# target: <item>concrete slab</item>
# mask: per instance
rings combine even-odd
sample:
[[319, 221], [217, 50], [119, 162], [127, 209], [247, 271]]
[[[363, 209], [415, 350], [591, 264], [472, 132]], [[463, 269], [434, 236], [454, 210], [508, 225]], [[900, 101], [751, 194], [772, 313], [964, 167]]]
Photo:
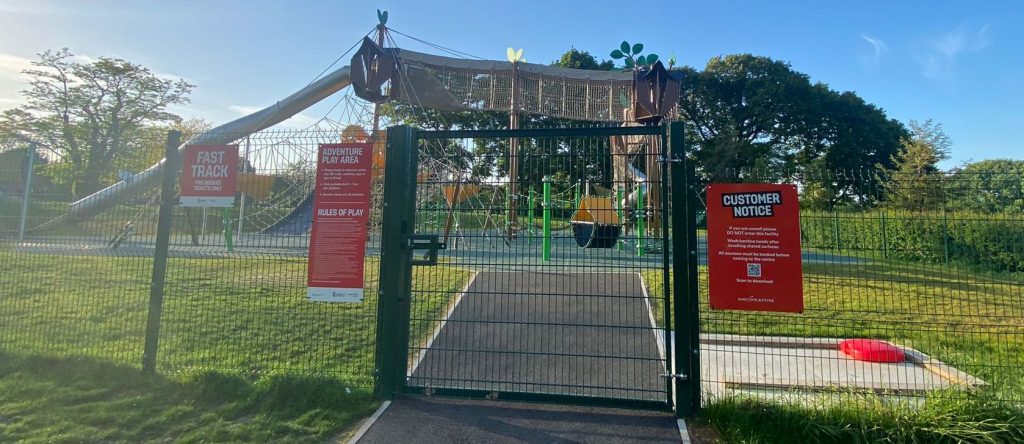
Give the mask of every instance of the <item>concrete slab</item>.
[[898, 363], [875, 363], [854, 360], [841, 352], [838, 345], [843, 339], [710, 334], [701, 337], [702, 380], [704, 396], [713, 397], [733, 392], [756, 391], [760, 394], [814, 392], [840, 389], [903, 396], [918, 396], [932, 390], [981, 385], [983, 381], [927, 356], [914, 349], [903, 347], [908, 360]]

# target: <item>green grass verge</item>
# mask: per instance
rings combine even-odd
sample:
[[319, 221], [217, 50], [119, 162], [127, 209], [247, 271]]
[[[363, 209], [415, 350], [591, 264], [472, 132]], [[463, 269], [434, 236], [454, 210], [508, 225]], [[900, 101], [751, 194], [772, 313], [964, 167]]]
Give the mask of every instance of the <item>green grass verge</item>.
[[170, 376], [146, 376], [135, 368], [87, 358], [43, 358], [0, 354], [0, 442], [48, 443], [113, 442], [320, 442], [371, 413], [377, 404], [366, 390], [351, 391], [334, 378], [281, 374], [271, 374], [245, 377], [234, 373], [200, 372]]
[[[372, 387], [378, 265], [376, 258], [367, 259], [365, 297], [363, 304], [311, 303], [305, 297], [306, 258], [242, 257], [227, 259], [169, 259], [158, 361], [161, 377], [145, 378], [138, 371], [143, 349], [152, 259], [147, 258], [58, 256], [0, 251], [0, 351], [0, 405], [0, 441], [31, 439], [50, 441], [139, 441], [167, 437], [193, 441], [208, 435], [212, 441], [323, 440], [374, 408], [369, 393]], [[423, 297], [416, 307], [425, 318], [436, 319], [472, 273], [452, 267], [440, 273], [427, 267], [414, 268], [414, 290]], [[431, 328], [413, 324], [413, 331], [423, 334]], [[209, 393], [219, 394], [216, 403], [205, 402]], [[147, 419], [140, 409], [154, 415]]]
[[1024, 441], [1024, 419], [1019, 412], [1008, 408], [1003, 404], [984, 397], [966, 398], [947, 398], [928, 400], [923, 405], [883, 404], [878, 398], [836, 393], [834, 401], [825, 406], [763, 401], [743, 398], [728, 398], [719, 400], [706, 407], [698, 421], [713, 426], [727, 443], [786, 443], [795, 442], [838, 443], [1015, 443]]

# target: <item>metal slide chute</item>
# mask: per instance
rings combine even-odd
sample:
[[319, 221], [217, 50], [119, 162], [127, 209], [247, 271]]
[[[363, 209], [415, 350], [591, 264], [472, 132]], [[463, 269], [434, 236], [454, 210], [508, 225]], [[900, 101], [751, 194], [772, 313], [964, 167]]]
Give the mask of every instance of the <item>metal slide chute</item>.
[[[196, 136], [182, 145], [179, 150], [189, 145], [204, 144], [224, 144], [234, 141], [283, 121], [306, 109], [351, 84], [351, 71], [349, 66], [344, 66], [311, 83], [297, 92], [266, 108], [217, 127]], [[77, 218], [87, 218], [151, 189], [158, 185], [166, 159], [162, 160], [134, 176], [132, 180], [119, 182], [72, 203], [69, 209], [69, 216]]]

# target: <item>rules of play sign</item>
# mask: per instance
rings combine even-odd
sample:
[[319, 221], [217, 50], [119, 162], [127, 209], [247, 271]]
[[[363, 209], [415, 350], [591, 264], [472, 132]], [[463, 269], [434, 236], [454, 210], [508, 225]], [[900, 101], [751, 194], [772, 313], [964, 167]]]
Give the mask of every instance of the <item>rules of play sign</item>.
[[717, 309], [750, 310], [802, 313], [803, 309], [802, 274], [798, 194], [795, 185], [773, 184], [711, 184], [706, 187], [709, 290], [710, 308]]
[[330, 302], [361, 302], [363, 297], [365, 247], [368, 231], [371, 189], [372, 143], [342, 143], [319, 145], [307, 275], [308, 298], [313, 301]]
[[197, 207], [230, 207], [234, 206], [237, 177], [238, 161], [238, 145], [194, 145], [185, 147], [183, 154], [180, 201], [180, 206]]

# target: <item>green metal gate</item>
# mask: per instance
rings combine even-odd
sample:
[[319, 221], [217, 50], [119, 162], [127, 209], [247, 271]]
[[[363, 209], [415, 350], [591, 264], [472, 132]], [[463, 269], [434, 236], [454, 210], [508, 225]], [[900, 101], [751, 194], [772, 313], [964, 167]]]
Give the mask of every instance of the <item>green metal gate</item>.
[[[695, 215], [685, 198], [690, 192], [672, 193], [673, 186], [685, 191], [682, 124], [668, 126], [452, 131], [420, 131], [404, 126], [389, 128], [386, 155], [377, 361], [378, 393], [386, 398], [402, 392], [441, 395], [670, 409], [686, 414], [700, 402], [694, 373], [699, 355], [696, 345], [695, 281], [684, 276], [696, 276], [694, 223], [685, 217]], [[684, 325], [673, 348], [672, 324]]]

